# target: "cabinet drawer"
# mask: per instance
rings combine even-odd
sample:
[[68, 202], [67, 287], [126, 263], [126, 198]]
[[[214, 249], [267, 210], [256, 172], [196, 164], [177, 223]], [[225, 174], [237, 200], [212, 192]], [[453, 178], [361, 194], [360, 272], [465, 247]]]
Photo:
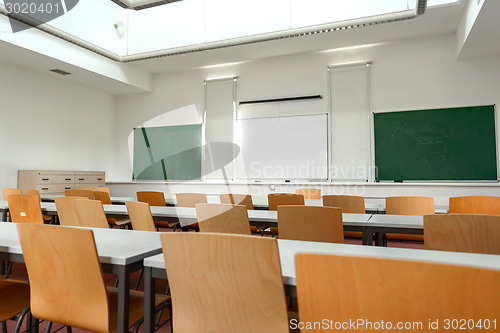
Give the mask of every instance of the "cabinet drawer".
[[74, 181], [74, 176], [72, 175], [58, 175], [44, 174], [40, 174], [38, 175], [37, 176], [37, 184], [72, 184]]
[[64, 191], [70, 189], [74, 189], [74, 188], [73, 184], [52, 184], [50, 185], [37, 185], [37, 188], [40, 193], [40, 194], [47, 193], [53, 194], [54, 193], [59, 193], [64, 194]]
[[105, 181], [105, 176], [103, 175], [84, 175], [80, 174], [79, 176], [78, 173], [75, 177], [75, 183], [78, 184], [98, 184], [98, 186], [104, 185]]

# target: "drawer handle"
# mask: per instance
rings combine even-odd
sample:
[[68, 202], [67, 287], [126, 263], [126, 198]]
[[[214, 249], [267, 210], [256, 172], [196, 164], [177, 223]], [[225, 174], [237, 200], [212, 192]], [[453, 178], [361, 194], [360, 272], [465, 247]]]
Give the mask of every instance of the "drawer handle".
[[42, 188], [42, 190], [49, 190], [49, 188]]
[[104, 179], [101, 178], [96, 179], [100, 181]]
[[42, 178], [43, 181], [48, 181], [50, 179], [46, 178]]
[[69, 181], [71, 180], [71, 178], [67, 178], [64, 180]]
[[65, 187], [65, 190], [70, 190], [72, 188], [70, 187]]
[[79, 180], [84, 180], [84, 178], [79, 178]]

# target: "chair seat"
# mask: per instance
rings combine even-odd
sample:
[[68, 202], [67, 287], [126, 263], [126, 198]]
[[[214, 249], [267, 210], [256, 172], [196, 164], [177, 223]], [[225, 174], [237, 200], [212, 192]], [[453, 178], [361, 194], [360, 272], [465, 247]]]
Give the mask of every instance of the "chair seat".
[[[133, 326], [138, 321], [143, 317], [144, 313], [144, 293], [139, 291], [130, 290], [129, 306], [129, 328]], [[110, 325], [111, 323], [110, 332], [117, 332], [117, 321], [118, 299], [118, 289], [111, 287], [107, 287], [107, 293], [108, 299], [110, 306]], [[160, 305], [170, 300], [170, 296], [155, 294], [155, 307]]]
[[165, 228], [172, 228], [179, 223], [177, 222], [159, 221], [154, 221], [154, 223], [156, 227]]
[[24, 309], [29, 306], [30, 302], [30, 288], [28, 283], [24, 281], [20, 281], [8, 279], [0, 281], [0, 322], [3, 322], [13, 317], [19, 313]]

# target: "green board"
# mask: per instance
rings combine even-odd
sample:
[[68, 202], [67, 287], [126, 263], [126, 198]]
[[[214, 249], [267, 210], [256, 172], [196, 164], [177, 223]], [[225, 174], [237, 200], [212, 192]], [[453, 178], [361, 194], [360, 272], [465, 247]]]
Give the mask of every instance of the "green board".
[[140, 180], [201, 180], [201, 124], [197, 125], [171, 126], [160, 127], [140, 128], [134, 128], [133, 179]]
[[497, 181], [497, 164], [495, 122], [495, 105], [483, 106], [395, 112], [381, 113], [374, 114], [374, 125], [376, 180], [383, 181], [427, 180], [476, 181], [484, 180]]

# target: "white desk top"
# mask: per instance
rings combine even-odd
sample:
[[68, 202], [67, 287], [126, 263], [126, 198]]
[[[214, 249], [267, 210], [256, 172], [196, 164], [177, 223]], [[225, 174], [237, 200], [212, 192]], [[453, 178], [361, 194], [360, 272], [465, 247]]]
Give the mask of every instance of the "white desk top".
[[[286, 240], [278, 239], [278, 244], [283, 280], [286, 285], [296, 285], [295, 270], [295, 255], [298, 253], [318, 253], [372, 257], [377, 258], [386, 258], [412, 260], [430, 262], [478, 267], [500, 270], [500, 255], [479, 254], [439, 251], [398, 248], [372, 247], [357, 245], [339, 244]], [[159, 254], [144, 259], [144, 266], [161, 269], [165, 269], [165, 266], [163, 254]]]
[[423, 216], [398, 215], [374, 214], [368, 222], [368, 226], [376, 227], [399, 228], [423, 229]]
[[[161, 243], [159, 233], [154, 232], [114, 229], [88, 228], [93, 231], [100, 260], [100, 263], [116, 265], [127, 265], [141, 260], [147, 257], [161, 252]], [[0, 252], [5, 252], [13, 254], [22, 254], [22, 251], [16, 227], [17, 223], [4, 222], [0, 222]]]

